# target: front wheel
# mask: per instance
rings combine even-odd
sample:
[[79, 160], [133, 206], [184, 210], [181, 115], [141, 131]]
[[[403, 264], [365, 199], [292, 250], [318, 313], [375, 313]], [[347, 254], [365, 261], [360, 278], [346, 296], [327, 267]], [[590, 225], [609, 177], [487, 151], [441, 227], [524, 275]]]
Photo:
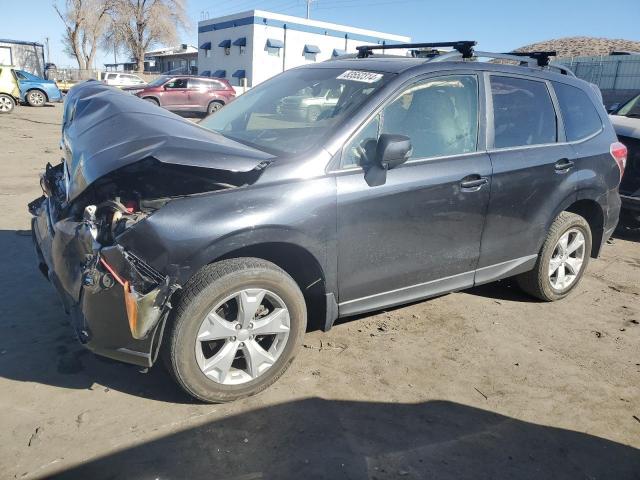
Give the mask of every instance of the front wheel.
[[545, 301], [553, 301], [561, 299], [568, 295], [570, 291], [574, 289], [580, 281], [588, 263], [592, 244], [592, 234], [588, 223], [584, 218], [576, 214], [564, 211], [556, 218], [551, 227], [538, 257], [535, 267], [532, 271], [519, 275], [516, 279], [519, 285], [526, 293]]
[[45, 105], [47, 100], [46, 95], [42, 91], [38, 90], [32, 90], [27, 93], [26, 98], [28, 104], [33, 107], [41, 107]]
[[297, 284], [287, 273], [272, 263], [257, 258], [238, 258], [220, 261], [207, 266], [184, 286], [172, 317], [163, 352], [165, 363], [178, 384], [191, 396], [204, 402], [226, 402], [256, 394], [274, 383], [290, 365], [301, 342], [306, 328], [307, 313], [304, 298]]
[[0, 94], [0, 114], [9, 113], [14, 109], [15, 105], [13, 98], [8, 95], [4, 94]]

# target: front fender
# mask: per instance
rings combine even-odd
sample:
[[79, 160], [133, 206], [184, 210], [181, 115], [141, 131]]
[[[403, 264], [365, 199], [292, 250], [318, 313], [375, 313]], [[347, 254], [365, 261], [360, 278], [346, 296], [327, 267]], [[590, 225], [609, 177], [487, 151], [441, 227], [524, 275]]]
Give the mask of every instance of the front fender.
[[176, 277], [179, 284], [184, 284], [191, 276], [205, 265], [236, 250], [264, 243], [289, 243], [303, 248], [313, 255], [325, 273], [328, 290], [335, 285], [337, 267], [336, 248], [336, 211], [335, 180], [332, 176], [286, 183], [258, 185], [187, 197], [173, 200], [152, 215], [130, 228], [118, 237], [118, 243], [130, 249], [159, 271]]

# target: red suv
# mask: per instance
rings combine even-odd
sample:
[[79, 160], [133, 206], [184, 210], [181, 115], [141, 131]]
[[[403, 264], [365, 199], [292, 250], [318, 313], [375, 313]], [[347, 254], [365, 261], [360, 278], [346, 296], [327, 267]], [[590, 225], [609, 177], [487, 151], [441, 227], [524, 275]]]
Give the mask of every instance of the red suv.
[[149, 84], [142, 90], [134, 94], [143, 99], [147, 100], [172, 111], [191, 111], [204, 112], [211, 114], [235, 98], [235, 91], [226, 80], [206, 77], [188, 76], [161, 76]]

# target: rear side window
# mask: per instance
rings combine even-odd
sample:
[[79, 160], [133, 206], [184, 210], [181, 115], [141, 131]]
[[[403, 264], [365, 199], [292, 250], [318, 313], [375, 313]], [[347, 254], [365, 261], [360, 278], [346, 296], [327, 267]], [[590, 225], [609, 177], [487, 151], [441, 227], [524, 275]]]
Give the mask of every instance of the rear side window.
[[582, 139], [596, 133], [602, 129], [602, 121], [592, 101], [586, 93], [580, 89], [572, 86], [557, 82], [552, 82], [555, 91], [557, 96], [565, 128], [566, 136], [568, 141], [574, 141]]
[[502, 76], [491, 76], [491, 82], [494, 116], [494, 148], [502, 148], [535, 145], [554, 143], [557, 139], [556, 115], [550, 95], [545, 83], [538, 81]]

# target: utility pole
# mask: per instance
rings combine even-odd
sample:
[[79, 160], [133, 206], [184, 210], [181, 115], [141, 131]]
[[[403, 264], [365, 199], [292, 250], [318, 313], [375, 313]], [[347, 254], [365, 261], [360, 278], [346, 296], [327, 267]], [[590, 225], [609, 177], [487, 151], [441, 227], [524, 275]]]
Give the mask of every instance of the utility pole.
[[47, 58], [45, 63], [49, 63], [51, 62], [50, 57], [49, 41], [49, 37], [45, 37], [46, 48], [47, 54]]
[[310, 19], [310, 11], [311, 3], [315, 0], [306, 0], [306, 18], [309, 19]]

